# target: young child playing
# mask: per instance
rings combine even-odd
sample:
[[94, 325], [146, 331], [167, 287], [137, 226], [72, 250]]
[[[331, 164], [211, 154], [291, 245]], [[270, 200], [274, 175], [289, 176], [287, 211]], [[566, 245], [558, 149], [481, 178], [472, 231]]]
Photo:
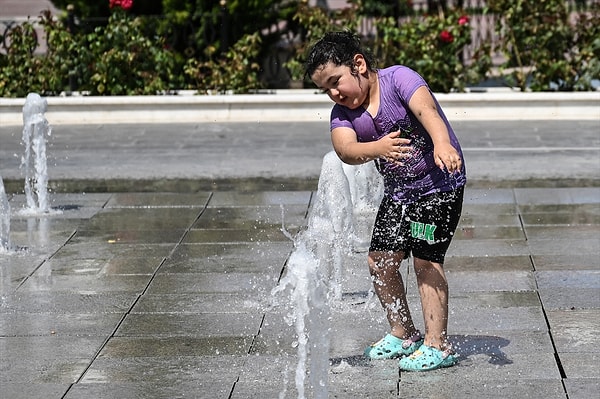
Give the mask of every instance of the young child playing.
[[[369, 51], [362, 48], [358, 37], [348, 32], [330, 32], [313, 45], [305, 64], [307, 76], [335, 102], [331, 113], [330, 128], [333, 147], [343, 162], [354, 165], [373, 161], [384, 180], [384, 196], [376, 217], [368, 255], [368, 263], [376, 294], [386, 311], [391, 330], [385, 337], [365, 349], [365, 355], [372, 359], [387, 359], [400, 357], [399, 366], [402, 370], [421, 371], [451, 366], [458, 360], [447, 339], [448, 309], [448, 285], [443, 268], [444, 258], [458, 223], [462, 208], [463, 189], [466, 179], [463, 155], [457, 139], [441, 108], [424, 79], [411, 69], [400, 65], [378, 70]], [[403, 281], [399, 272], [400, 265], [412, 253], [422, 306], [426, 334], [422, 336], [413, 323], [407, 302]]]

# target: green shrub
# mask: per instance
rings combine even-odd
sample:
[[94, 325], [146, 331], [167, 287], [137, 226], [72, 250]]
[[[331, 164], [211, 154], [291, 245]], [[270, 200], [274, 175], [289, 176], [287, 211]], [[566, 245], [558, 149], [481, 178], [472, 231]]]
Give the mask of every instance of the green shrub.
[[111, 15], [106, 27], [98, 27], [91, 33], [85, 36], [88, 52], [84, 55], [85, 63], [88, 67], [89, 80], [85, 78], [81, 88], [95, 95], [124, 95], [155, 94], [171, 90], [170, 82], [173, 78], [174, 59], [164, 47], [164, 41], [159, 37], [148, 38], [144, 35], [142, 29], [142, 20], [138, 18], [130, 18], [125, 10], [116, 8]]
[[223, 55], [218, 56], [216, 47], [209, 47], [206, 51], [210, 61], [200, 61], [196, 59], [190, 59], [184, 69], [185, 74], [195, 82], [195, 88], [201, 93], [205, 94], [210, 92], [219, 93], [230, 91], [234, 93], [245, 93], [261, 87], [258, 75], [260, 68], [256, 60], [261, 48], [261, 39], [258, 33], [246, 35], [239, 40]]
[[591, 80], [599, 77], [600, 39], [600, 3], [593, 4], [590, 13], [576, 14], [574, 23], [570, 19], [572, 15], [566, 2], [559, 0], [527, 1], [520, 0], [489, 0], [489, 6], [491, 11], [502, 16], [502, 22], [496, 26], [500, 38], [500, 50], [506, 55], [506, 61], [502, 66], [505, 77], [510, 85], [518, 87], [523, 91], [529, 89], [534, 91], [555, 90], [590, 90]]
[[488, 57], [481, 57], [475, 62], [463, 59], [464, 49], [471, 41], [471, 32], [470, 19], [468, 15], [459, 10], [449, 12], [405, 19], [398, 24], [394, 18], [376, 18], [377, 35], [373, 40], [373, 48], [383, 67], [392, 64], [403, 64], [415, 70], [425, 78], [432, 90], [441, 92], [462, 91], [467, 83], [477, 82], [483, 78], [491, 63]]

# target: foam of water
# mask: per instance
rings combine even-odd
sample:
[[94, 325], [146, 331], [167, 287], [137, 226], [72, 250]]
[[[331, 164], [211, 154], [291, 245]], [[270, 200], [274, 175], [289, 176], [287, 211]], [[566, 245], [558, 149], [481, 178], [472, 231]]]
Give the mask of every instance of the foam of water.
[[287, 320], [296, 327], [298, 360], [295, 377], [295, 384], [299, 399], [306, 399], [306, 376], [309, 376], [309, 389], [315, 399], [323, 399], [328, 397], [328, 379], [331, 305], [342, 298], [342, 285], [343, 265], [351, 251], [359, 249], [364, 250], [364, 244], [370, 237], [370, 224], [361, 219], [372, 217], [382, 194], [382, 184], [373, 164], [357, 166], [343, 165], [335, 153], [331, 152], [324, 156], [316, 197], [310, 211], [307, 228], [294, 239], [295, 247], [288, 261], [285, 275], [273, 292], [275, 298], [286, 292], [290, 310]]
[[23, 107], [23, 125], [22, 141], [25, 148], [21, 162], [21, 166], [25, 172], [25, 186], [24, 190], [26, 195], [27, 207], [18, 213], [25, 215], [30, 216], [52, 213], [48, 199], [48, 181], [46, 148], [47, 136], [51, 136], [51, 130], [48, 122], [44, 115], [47, 110], [47, 100], [34, 93], [28, 93], [25, 104]]
[[0, 253], [11, 251], [10, 234], [10, 221], [11, 211], [2, 178], [0, 176]]

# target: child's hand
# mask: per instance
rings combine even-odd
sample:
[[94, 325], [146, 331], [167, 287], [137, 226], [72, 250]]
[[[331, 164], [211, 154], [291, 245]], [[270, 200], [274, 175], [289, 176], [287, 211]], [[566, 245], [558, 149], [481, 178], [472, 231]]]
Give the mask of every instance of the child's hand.
[[449, 173], [453, 173], [461, 171], [462, 162], [461, 157], [453, 146], [449, 143], [440, 143], [434, 147], [434, 159], [439, 168], [442, 169], [446, 168]]
[[403, 165], [401, 160], [412, 156], [413, 147], [410, 146], [411, 140], [404, 138], [400, 138], [402, 132], [398, 131], [397, 132], [393, 132], [383, 137], [379, 141], [381, 144], [381, 158], [384, 158], [386, 161], [395, 163], [399, 165]]

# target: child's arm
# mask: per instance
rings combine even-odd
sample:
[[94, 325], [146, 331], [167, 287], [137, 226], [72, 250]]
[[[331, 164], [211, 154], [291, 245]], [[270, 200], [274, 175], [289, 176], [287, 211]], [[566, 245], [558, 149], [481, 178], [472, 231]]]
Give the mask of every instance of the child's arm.
[[456, 149], [451, 145], [448, 131], [444, 122], [439, 114], [434, 100], [427, 87], [421, 86], [413, 94], [409, 102], [409, 107], [413, 113], [419, 120], [426, 130], [432, 139], [434, 146], [434, 159], [437, 164], [442, 170], [445, 166], [449, 173], [460, 171], [462, 162], [461, 158]]
[[356, 133], [352, 128], [339, 127], [333, 129], [331, 133], [332, 144], [339, 158], [345, 163], [353, 165], [362, 164], [378, 158], [383, 158], [391, 162], [395, 162], [401, 165], [400, 160], [409, 157], [412, 150], [409, 139], [403, 139], [399, 138], [401, 132], [393, 132], [376, 141], [368, 142], [358, 142]]

